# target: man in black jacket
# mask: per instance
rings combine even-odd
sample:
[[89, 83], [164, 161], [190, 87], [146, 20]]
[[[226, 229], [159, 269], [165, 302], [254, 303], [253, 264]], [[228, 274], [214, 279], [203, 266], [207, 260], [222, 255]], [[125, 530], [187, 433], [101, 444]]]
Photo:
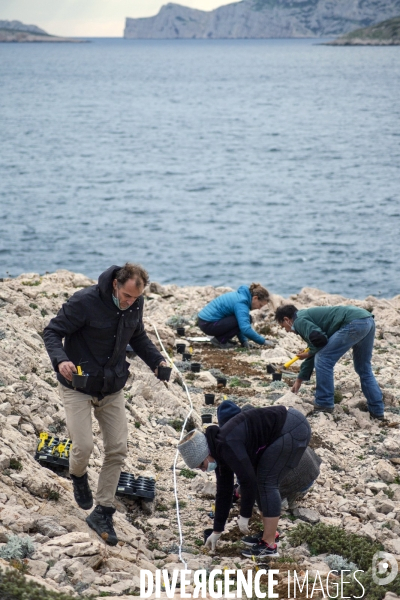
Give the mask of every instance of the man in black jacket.
[[[129, 375], [129, 364], [126, 360], [126, 347], [129, 343], [138, 356], [157, 374], [158, 365], [166, 365], [162, 356], [146, 334], [143, 323], [143, 291], [148, 282], [148, 273], [138, 265], [126, 263], [122, 268], [114, 265], [99, 276], [98, 284], [78, 291], [64, 304], [56, 317], [52, 319], [44, 331], [44, 341], [59, 382], [59, 391], [65, 409], [67, 425], [72, 442], [72, 451], [70, 457], [70, 471], [76, 503], [86, 511], [93, 506], [93, 497], [88, 483], [87, 468], [93, 447], [92, 419], [91, 408], [99, 423], [103, 438], [105, 457], [99, 477], [95, 509], [87, 518], [88, 524], [111, 545], [116, 545], [118, 541], [112, 522], [114, 496], [127, 451], [127, 423], [123, 390]], [[73, 375], [79, 371], [78, 366], [87, 376], [85, 383], [78, 389], [72, 385]]]

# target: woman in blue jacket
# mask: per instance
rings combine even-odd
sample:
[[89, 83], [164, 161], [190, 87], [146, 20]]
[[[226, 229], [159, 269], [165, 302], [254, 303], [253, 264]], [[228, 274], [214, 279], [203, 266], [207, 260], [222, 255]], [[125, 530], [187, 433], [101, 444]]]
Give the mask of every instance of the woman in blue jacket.
[[232, 338], [237, 335], [242, 345], [248, 348], [248, 339], [249, 339], [261, 345], [269, 344], [264, 337], [256, 333], [251, 326], [251, 322], [250, 311], [261, 308], [269, 302], [269, 292], [259, 284], [253, 283], [249, 286], [240, 286], [236, 292], [230, 292], [217, 297], [208, 304], [198, 314], [198, 325], [202, 331], [208, 335], [212, 336], [211, 343], [217, 347], [223, 349], [233, 348]]

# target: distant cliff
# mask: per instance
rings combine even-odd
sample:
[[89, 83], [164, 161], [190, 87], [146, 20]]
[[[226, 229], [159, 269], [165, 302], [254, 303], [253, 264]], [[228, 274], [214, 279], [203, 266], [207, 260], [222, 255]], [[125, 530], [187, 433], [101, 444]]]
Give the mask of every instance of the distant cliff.
[[340, 37], [326, 44], [327, 45], [336, 45], [340, 46], [349, 45], [400, 45], [400, 17], [396, 17], [396, 18], [384, 21], [370, 27], [358, 29], [350, 33]]
[[244, 0], [223, 6], [211, 11], [202, 11], [171, 3], [164, 5], [156, 16], [136, 19], [127, 18], [124, 34], [125, 38], [145, 39], [212, 38], [275, 38], [336, 36], [350, 32], [358, 27], [366, 27], [386, 19], [390, 19], [400, 14], [400, 0]]
[[26, 25], [19, 21], [15, 20], [12, 21], [0, 20], [0, 42], [80, 42], [85, 40], [80, 40], [55, 36], [50, 35], [42, 29], [34, 25]]

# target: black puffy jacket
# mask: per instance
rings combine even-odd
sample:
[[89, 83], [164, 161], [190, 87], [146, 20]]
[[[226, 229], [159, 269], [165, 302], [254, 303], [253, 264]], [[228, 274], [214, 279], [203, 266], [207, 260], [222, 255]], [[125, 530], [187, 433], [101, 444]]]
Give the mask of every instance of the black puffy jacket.
[[59, 381], [62, 385], [71, 388], [71, 384], [58, 371], [58, 363], [71, 360], [76, 366], [81, 365], [83, 371], [89, 375], [86, 387], [80, 391], [100, 398], [123, 389], [129, 375], [129, 364], [126, 360], [126, 347], [128, 342], [140, 358], [153, 370], [163, 361], [163, 357], [148, 337], [144, 329], [143, 318], [144, 299], [141, 295], [128, 310], [122, 311], [112, 301], [112, 284], [116, 272], [120, 267], [114, 265], [101, 274], [97, 284], [76, 292], [61, 308], [57, 316], [52, 319], [44, 331], [44, 342]]

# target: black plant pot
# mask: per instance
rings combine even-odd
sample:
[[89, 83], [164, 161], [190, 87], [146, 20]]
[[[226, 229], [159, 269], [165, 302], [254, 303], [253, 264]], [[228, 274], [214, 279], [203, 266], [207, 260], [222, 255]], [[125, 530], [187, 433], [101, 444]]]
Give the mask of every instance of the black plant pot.
[[185, 328], [183, 327], [177, 327], [177, 332], [178, 336], [182, 336], [181, 337], [185, 335]]
[[205, 404], [208, 405], [212, 405], [214, 404], [215, 396], [216, 395], [212, 394], [208, 393], [209, 394], [205, 394]]
[[217, 377], [217, 386], [226, 387], [227, 383], [227, 379], [224, 377]]
[[211, 528], [209, 528], [204, 530], [204, 544], [205, 544], [209, 536], [213, 533], [213, 529]]
[[186, 344], [181, 343], [183, 344], [177, 344], [176, 349], [177, 353], [183, 355], [185, 353], [186, 345]]
[[268, 364], [266, 369], [268, 374], [272, 374], [276, 372], [276, 368], [273, 365], [269, 364]]
[[87, 383], [88, 377], [88, 375], [79, 375], [74, 373], [72, 376], [72, 387], [81, 389], [85, 388]]
[[184, 352], [182, 356], [183, 361], [185, 361], [190, 362], [191, 358], [191, 354], [190, 353], [186, 353]]
[[210, 413], [206, 413], [201, 415], [202, 422], [203, 424], [208, 423], [212, 423], [212, 414]]
[[170, 367], [162, 366], [158, 366], [157, 372], [157, 376], [159, 380], [165, 381], [169, 381], [172, 369]]
[[278, 373], [276, 372], [272, 374], [272, 377], [273, 381], [281, 381], [282, 379], [282, 373]]
[[195, 373], [199, 373], [201, 369], [201, 363], [197, 363], [193, 362], [192, 364], [191, 362], [191, 371]]

